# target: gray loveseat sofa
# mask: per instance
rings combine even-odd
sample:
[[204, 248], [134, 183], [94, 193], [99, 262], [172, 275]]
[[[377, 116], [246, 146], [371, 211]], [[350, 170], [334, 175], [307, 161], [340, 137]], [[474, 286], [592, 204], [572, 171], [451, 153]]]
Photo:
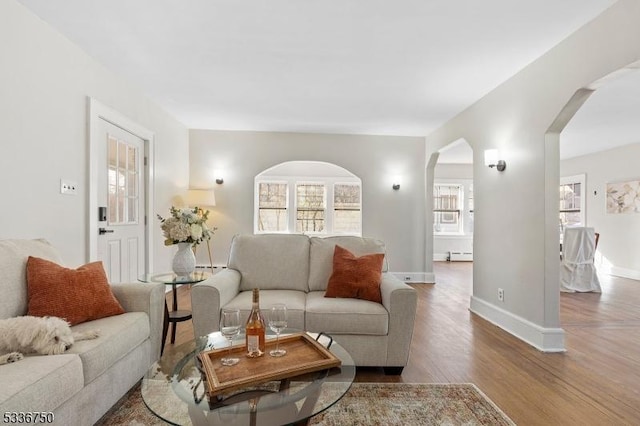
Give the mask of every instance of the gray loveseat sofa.
[[[77, 342], [65, 353], [60, 355], [27, 355], [24, 359], [14, 363], [0, 365], [0, 412], [53, 412], [54, 424], [67, 426], [92, 425], [98, 420], [131, 388], [142, 378], [152, 364], [159, 358], [164, 310], [164, 286], [160, 284], [131, 283], [112, 285], [112, 291], [127, 313], [78, 324], [72, 328], [77, 331], [100, 329], [101, 335], [97, 339]], [[27, 311], [26, 263], [29, 256], [40, 257], [60, 264], [60, 257], [55, 249], [44, 240], [0, 240], [0, 319], [25, 315]]]
[[384, 366], [387, 373], [400, 374], [408, 361], [417, 303], [417, 291], [387, 272], [386, 259], [381, 282], [382, 304], [361, 299], [324, 297], [328, 281], [332, 273], [334, 248], [336, 243], [358, 256], [371, 253], [385, 253], [385, 246], [380, 240], [348, 236], [319, 238], [295, 234], [263, 234], [259, 235], [235, 235], [231, 244], [228, 267], [204, 282], [194, 285], [191, 290], [194, 332], [197, 337], [219, 329], [219, 312], [222, 307], [238, 307], [245, 322], [251, 308], [251, 289], [260, 288], [260, 307], [267, 310], [274, 302], [287, 304], [289, 327], [314, 332], [324, 332], [330, 335], [349, 352], [358, 366]]

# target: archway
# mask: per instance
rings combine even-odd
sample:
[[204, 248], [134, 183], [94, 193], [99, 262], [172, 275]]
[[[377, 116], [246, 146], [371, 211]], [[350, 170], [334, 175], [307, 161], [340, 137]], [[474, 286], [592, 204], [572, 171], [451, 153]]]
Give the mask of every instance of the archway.
[[[558, 243], [560, 238], [558, 189], [563, 176], [581, 176], [579, 197], [582, 204], [574, 207], [580, 212], [579, 221], [582, 225], [597, 228], [596, 232], [607, 234], [606, 244], [600, 239], [596, 261], [599, 272], [640, 280], [640, 263], [626, 255], [637, 251], [640, 247], [633, 239], [633, 235], [640, 231], [640, 220], [633, 221], [635, 225], [620, 227], [620, 221], [606, 212], [606, 192], [608, 183], [625, 178], [638, 178], [636, 171], [624, 166], [628, 157], [620, 151], [622, 145], [629, 144], [640, 146], [640, 126], [633, 128], [628, 125], [637, 122], [636, 116], [640, 110], [640, 91], [632, 89], [640, 84], [639, 63], [634, 63], [610, 74], [577, 91], [561, 111], [545, 135], [545, 150], [558, 157], [558, 162], [546, 162], [545, 168], [547, 179], [546, 198], [548, 202], [547, 223], [546, 257], [557, 259]], [[545, 290], [545, 307], [549, 310], [560, 306], [559, 262], [548, 261], [546, 269], [548, 278]], [[605, 119], [606, 108], [615, 107], [615, 114]], [[615, 155], [624, 159], [620, 162], [610, 161]], [[571, 138], [579, 142], [579, 146], [571, 147]], [[592, 144], [594, 135], [602, 145]], [[624, 132], [633, 136], [625, 140]], [[611, 154], [615, 147], [617, 154]]]
[[433, 266], [433, 261], [473, 261], [473, 223], [474, 219], [473, 204], [473, 149], [465, 139], [461, 138], [450, 143], [432, 154], [427, 165], [427, 212], [426, 217], [428, 234], [427, 239], [429, 250], [427, 262]]

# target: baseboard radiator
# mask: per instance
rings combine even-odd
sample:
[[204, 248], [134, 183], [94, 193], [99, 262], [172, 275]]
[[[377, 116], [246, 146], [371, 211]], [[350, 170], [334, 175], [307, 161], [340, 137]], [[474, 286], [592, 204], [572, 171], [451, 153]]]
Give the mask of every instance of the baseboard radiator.
[[[213, 271], [216, 273], [222, 271], [223, 269], [227, 269], [227, 265], [213, 265]], [[196, 264], [196, 269], [202, 269], [206, 271], [211, 271], [211, 265], [203, 264], [198, 264], [197, 266]]]
[[473, 254], [472, 252], [468, 252], [450, 251], [449, 254], [449, 258], [448, 260], [452, 262], [463, 261], [473, 261]]

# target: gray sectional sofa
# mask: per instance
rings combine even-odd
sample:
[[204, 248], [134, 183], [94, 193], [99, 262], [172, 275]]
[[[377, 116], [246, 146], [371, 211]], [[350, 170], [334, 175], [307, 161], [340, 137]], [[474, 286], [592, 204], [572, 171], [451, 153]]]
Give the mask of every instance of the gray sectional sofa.
[[[164, 311], [164, 286], [160, 284], [130, 283], [112, 285], [112, 291], [127, 313], [78, 324], [72, 328], [77, 331], [100, 329], [101, 335], [97, 339], [77, 342], [63, 355], [28, 355], [21, 361], [0, 366], [0, 413], [17, 412], [52, 412], [55, 419], [54, 424], [67, 426], [92, 425], [98, 420], [131, 388], [136, 384], [159, 357]], [[39, 257], [61, 264], [60, 256], [50, 244], [43, 240], [0, 240], [0, 319], [25, 315], [27, 311], [26, 263], [28, 256]]]
[[205, 281], [193, 286], [191, 290], [194, 332], [197, 337], [219, 329], [219, 312], [222, 307], [239, 307], [245, 321], [251, 308], [251, 289], [260, 288], [260, 305], [264, 309], [275, 303], [286, 303], [288, 309], [289, 327], [314, 332], [324, 332], [330, 335], [349, 352], [358, 366], [381, 366], [389, 373], [400, 374], [408, 361], [417, 301], [417, 291], [387, 272], [386, 259], [381, 282], [382, 304], [361, 299], [324, 297], [328, 281], [332, 273], [334, 248], [337, 243], [357, 256], [372, 253], [385, 253], [385, 245], [379, 240], [350, 236], [328, 237], [324, 238], [295, 234], [263, 234], [259, 235], [236, 235], [232, 240], [227, 268]]

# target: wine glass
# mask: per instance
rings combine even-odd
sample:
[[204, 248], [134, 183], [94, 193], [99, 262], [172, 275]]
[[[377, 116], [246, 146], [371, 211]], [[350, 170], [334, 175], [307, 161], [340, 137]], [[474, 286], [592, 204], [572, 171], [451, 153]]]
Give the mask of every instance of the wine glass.
[[222, 365], [227, 366], [233, 366], [239, 362], [239, 358], [232, 358], [231, 355], [232, 343], [233, 337], [239, 334], [241, 326], [240, 325], [240, 314], [239, 309], [223, 309], [221, 313], [221, 322], [220, 329], [223, 336], [228, 340], [229, 344], [228, 354], [227, 357], [223, 357], [221, 360]]
[[279, 336], [282, 331], [287, 327], [287, 309], [285, 304], [274, 304], [269, 313], [269, 326], [276, 334], [276, 349], [270, 351], [270, 355], [276, 357], [282, 356], [286, 354], [286, 350], [279, 348]]

